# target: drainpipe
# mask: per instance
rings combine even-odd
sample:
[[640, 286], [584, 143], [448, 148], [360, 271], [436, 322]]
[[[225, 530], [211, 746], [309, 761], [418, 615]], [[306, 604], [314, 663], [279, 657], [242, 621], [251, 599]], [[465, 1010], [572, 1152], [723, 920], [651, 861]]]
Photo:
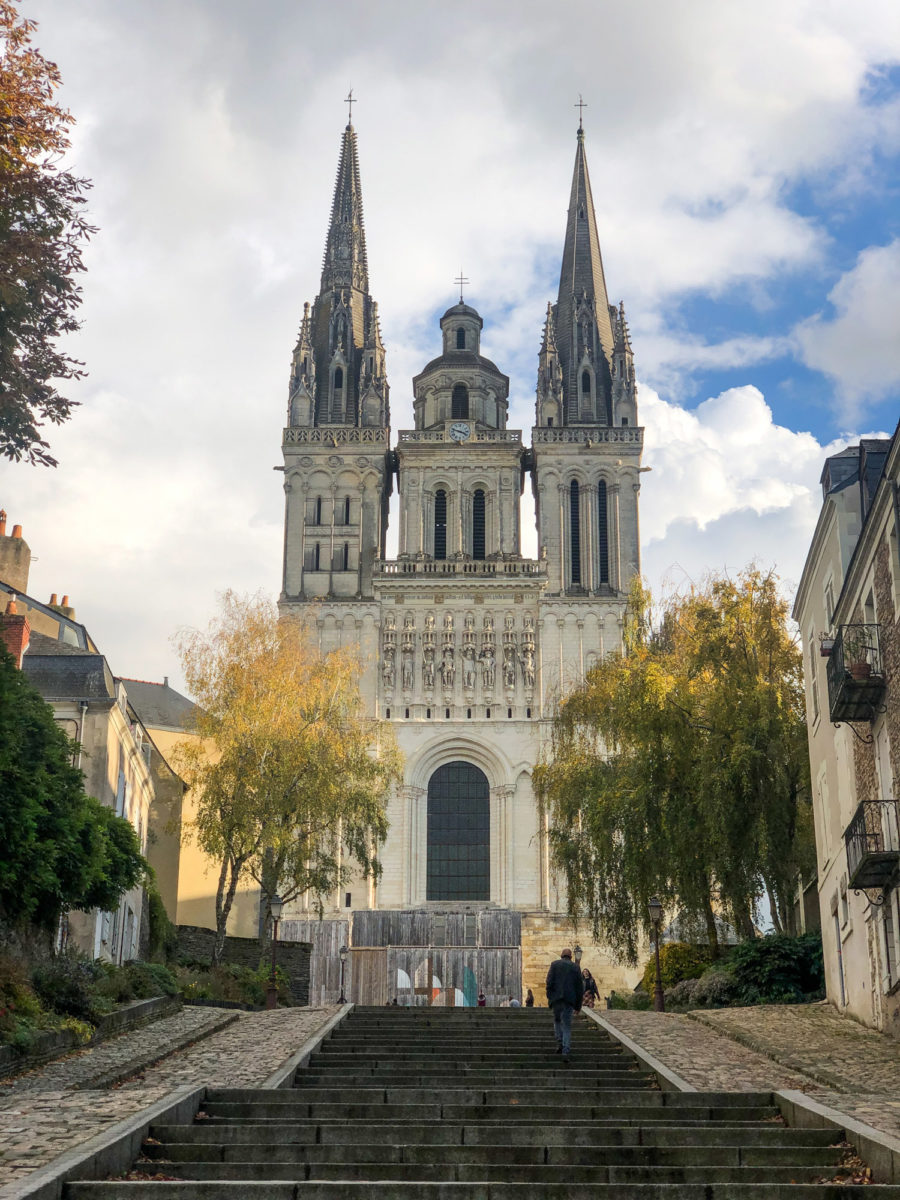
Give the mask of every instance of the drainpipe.
[[76, 768], [80, 770], [82, 753], [84, 726], [88, 708], [88, 701], [83, 699], [79, 702], [80, 718], [78, 740], [78, 750]]

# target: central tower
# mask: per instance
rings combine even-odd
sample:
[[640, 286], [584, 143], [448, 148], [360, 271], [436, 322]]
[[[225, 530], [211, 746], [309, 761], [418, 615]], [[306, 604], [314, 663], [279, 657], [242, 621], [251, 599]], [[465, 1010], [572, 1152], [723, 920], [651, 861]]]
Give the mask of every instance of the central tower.
[[[638, 426], [633, 361], [623, 308], [609, 305], [582, 131], [579, 127], [557, 300], [547, 309], [539, 355], [535, 424], [528, 447], [520, 431], [507, 428], [510, 380], [482, 350], [483, 318], [461, 298], [440, 317], [440, 351], [412, 380], [413, 428], [401, 429], [391, 449], [385, 359], [368, 278], [356, 136], [350, 124], [344, 131], [319, 295], [305, 310], [291, 365], [288, 424], [284, 432], [286, 508], [283, 610], [314, 611], [323, 648], [358, 645], [366, 665], [363, 688], [370, 714], [391, 722], [405, 759], [404, 781], [392, 798], [379, 884], [358, 879], [332, 898], [322, 923], [301, 905], [286, 921], [284, 934], [314, 941], [312, 998], [331, 999], [328, 962], [336, 936], [352, 949], [353, 998], [375, 1004], [397, 994], [402, 1002], [467, 1003], [473, 975], [495, 999], [539, 984], [559, 937], [571, 937], [564, 895], [550, 870], [547, 831], [530, 783], [556, 702], [605, 653], [620, 648], [627, 588], [639, 569], [637, 507], [642, 431]], [[538, 558], [521, 555], [520, 496], [529, 473], [537, 504]], [[399, 495], [398, 554], [386, 558], [387, 499], [395, 478]], [[628, 983], [595, 946], [590, 969], [609, 988]]]

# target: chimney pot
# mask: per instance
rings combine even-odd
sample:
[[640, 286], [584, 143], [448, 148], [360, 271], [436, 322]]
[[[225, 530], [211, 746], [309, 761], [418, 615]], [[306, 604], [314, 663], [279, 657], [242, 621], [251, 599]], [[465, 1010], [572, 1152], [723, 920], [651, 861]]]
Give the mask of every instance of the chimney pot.
[[164, 687], [168, 688], [169, 684], [169, 678], [168, 676], [164, 676], [163, 685]]
[[62, 598], [61, 602], [61, 606], [65, 608], [69, 606], [69, 597], [66, 593]]
[[11, 535], [13, 539], [22, 539], [22, 528], [21, 524], [17, 524], [13, 526], [12, 535]]
[[6, 530], [6, 526], [7, 514], [4, 510], [0, 510], [0, 536], [5, 536]]
[[15, 595], [11, 595], [7, 603], [6, 610], [5, 609], [7, 615], [15, 615], [17, 612], [17, 606], [15, 600]]
[[49, 606], [58, 606], [58, 593], [52, 593], [49, 602]]

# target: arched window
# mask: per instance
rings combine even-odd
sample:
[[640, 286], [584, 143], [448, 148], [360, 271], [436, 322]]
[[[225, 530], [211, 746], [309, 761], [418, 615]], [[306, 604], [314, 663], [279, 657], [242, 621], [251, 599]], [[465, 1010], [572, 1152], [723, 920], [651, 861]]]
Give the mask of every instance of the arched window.
[[435, 493], [434, 510], [434, 559], [446, 559], [447, 553], [447, 494], [442, 488]]
[[349, 571], [349, 543], [345, 542], [343, 543], [342, 558], [342, 565], [341, 569], [344, 571]]
[[313, 566], [313, 571], [319, 571], [320, 569], [321, 548], [320, 543], [316, 542], [314, 545]]
[[608, 525], [607, 488], [606, 482], [601, 480], [598, 485], [598, 544], [599, 566], [599, 583], [606, 584], [609, 580]]
[[335, 369], [334, 376], [334, 388], [336, 392], [343, 389], [343, 369], [339, 367]]
[[456, 331], [456, 348], [463, 350], [466, 348], [466, 343], [465, 330], [459, 327]]
[[578, 482], [573, 479], [570, 484], [570, 578], [573, 585], [581, 585], [580, 513], [580, 491]]
[[332, 410], [331, 415], [332, 422], [341, 422], [343, 419], [343, 397], [344, 375], [341, 366], [334, 369], [333, 378]]
[[468, 390], [464, 384], [458, 384], [453, 387], [451, 399], [451, 419], [467, 419], [469, 416], [469, 403]]
[[490, 900], [490, 800], [488, 779], [480, 769], [469, 763], [458, 761], [442, 765], [429, 779], [427, 807], [427, 860], [426, 897], [428, 901], [461, 900]]
[[472, 558], [477, 559], [484, 559], [486, 550], [485, 537], [485, 492], [481, 489], [476, 489], [473, 496], [472, 517]]
[[315, 519], [314, 523], [318, 525], [322, 524], [322, 498], [317, 496], [315, 503]]
[[344, 503], [344, 511], [343, 522], [346, 526], [350, 524], [351, 502], [350, 496], [346, 496]]
[[583, 370], [581, 378], [581, 390], [584, 395], [589, 397], [591, 393], [591, 376], [589, 370]]

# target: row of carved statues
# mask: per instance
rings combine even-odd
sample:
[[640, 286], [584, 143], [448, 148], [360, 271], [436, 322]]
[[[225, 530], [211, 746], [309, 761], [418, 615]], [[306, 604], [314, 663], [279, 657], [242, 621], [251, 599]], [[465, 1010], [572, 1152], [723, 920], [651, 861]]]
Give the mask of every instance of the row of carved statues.
[[487, 692], [493, 691], [499, 671], [505, 690], [515, 689], [520, 671], [525, 691], [534, 690], [536, 671], [534, 620], [529, 614], [525, 616], [520, 639], [512, 615], [505, 616], [501, 647], [496, 646], [493, 614], [485, 614], [480, 637], [476, 634], [474, 616], [466, 613], [461, 643], [457, 647], [453, 613], [446, 612], [439, 641], [433, 612], [426, 614], [422, 634], [417, 633], [414, 614], [406, 613], [402, 630], [397, 630], [393, 615], [388, 615], [383, 628], [381, 672], [384, 692], [393, 692], [397, 682], [398, 662], [400, 685], [404, 691], [411, 692], [415, 685], [417, 648], [421, 642], [420, 666], [423, 686], [426, 691], [433, 691], [439, 685], [445, 691], [453, 690], [458, 676], [465, 690], [474, 690], [480, 673], [482, 687]]

